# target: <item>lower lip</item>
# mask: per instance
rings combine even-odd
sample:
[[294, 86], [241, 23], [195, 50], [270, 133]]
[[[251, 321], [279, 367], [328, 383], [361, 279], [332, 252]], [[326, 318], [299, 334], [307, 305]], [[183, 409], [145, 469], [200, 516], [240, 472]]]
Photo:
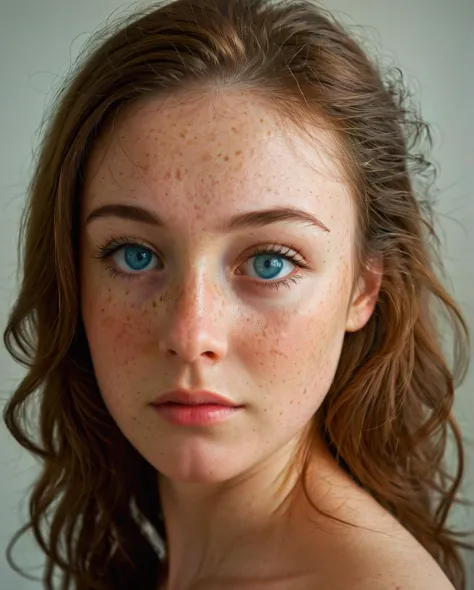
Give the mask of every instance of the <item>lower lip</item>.
[[242, 407], [225, 406], [216, 404], [198, 404], [192, 405], [166, 403], [153, 406], [164, 419], [173, 424], [188, 426], [199, 426], [213, 424], [221, 422], [236, 414]]

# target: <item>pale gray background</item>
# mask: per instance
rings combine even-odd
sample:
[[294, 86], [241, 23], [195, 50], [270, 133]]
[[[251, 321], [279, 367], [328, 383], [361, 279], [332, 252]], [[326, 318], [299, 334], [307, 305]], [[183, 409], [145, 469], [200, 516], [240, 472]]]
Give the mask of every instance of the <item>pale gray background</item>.
[[[434, 157], [441, 167], [439, 204], [446, 265], [452, 280], [454, 292], [474, 333], [474, 175], [473, 171], [474, 105], [474, 2], [469, 0], [326, 0], [327, 8], [342, 12], [346, 22], [365, 26], [357, 31], [368, 39], [372, 47], [381, 49], [388, 63], [399, 62], [421, 100], [424, 115], [434, 127], [436, 146]], [[32, 148], [37, 145], [37, 131], [54, 89], [89, 35], [115, 11], [128, 11], [130, 3], [118, 0], [0, 0], [0, 238], [2, 249], [0, 264], [0, 317], [2, 331], [16, 288], [16, 250], [17, 230], [24, 199], [25, 186], [30, 174]], [[0, 426], [0, 590], [40, 589], [42, 583], [26, 581], [9, 570], [4, 558], [4, 549], [10, 536], [24, 520], [25, 508], [24, 496], [35, 475], [35, 464], [10, 438], [2, 422]], [[456, 398], [456, 413], [465, 435], [474, 438], [473, 368], [468, 379]], [[22, 373], [1, 346], [0, 353], [0, 406], [13, 389]], [[33, 568], [41, 563], [41, 556], [31, 542], [22, 542], [17, 552], [23, 563]], [[474, 501], [474, 447], [472, 443], [467, 449], [467, 476], [464, 488], [465, 495]], [[474, 529], [474, 510], [458, 509], [453, 516], [453, 521]], [[469, 586], [474, 590], [474, 576]]]

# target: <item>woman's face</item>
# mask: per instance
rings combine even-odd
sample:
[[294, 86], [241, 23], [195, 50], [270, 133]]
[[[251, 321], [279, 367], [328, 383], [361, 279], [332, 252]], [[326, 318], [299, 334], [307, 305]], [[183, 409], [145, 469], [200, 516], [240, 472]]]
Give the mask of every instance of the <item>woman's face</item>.
[[[221, 482], [242, 474], [294, 444], [319, 408], [336, 371], [345, 331], [362, 328], [373, 309], [375, 296], [367, 281], [353, 294], [355, 212], [348, 189], [329, 153], [334, 147], [330, 136], [316, 129], [314, 142], [287, 122], [285, 126], [264, 101], [245, 93], [227, 91], [210, 96], [146, 100], [120, 116], [95, 145], [87, 170], [81, 211], [81, 281], [82, 313], [98, 383], [108, 409], [126, 438], [158, 471], [178, 481]], [[222, 420], [200, 425], [170, 423], [153, 405], [165, 391], [179, 388], [212, 390], [242, 407]], [[256, 216], [254, 212], [287, 208], [303, 211], [305, 217], [291, 219], [273, 214]], [[108, 205], [125, 207], [97, 210]]]

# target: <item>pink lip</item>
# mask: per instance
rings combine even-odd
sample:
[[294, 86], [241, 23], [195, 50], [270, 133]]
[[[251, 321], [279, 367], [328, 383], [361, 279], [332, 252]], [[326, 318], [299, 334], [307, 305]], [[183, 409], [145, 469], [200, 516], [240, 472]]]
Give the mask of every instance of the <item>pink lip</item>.
[[153, 405], [158, 405], [170, 402], [178, 404], [188, 405], [209, 404], [231, 407], [237, 407], [237, 404], [217, 394], [203, 390], [198, 391], [178, 390], [174, 390], [165, 393], [157, 398]]
[[189, 426], [202, 426], [220, 422], [239, 412], [243, 406], [240, 406], [221, 396], [207, 391], [197, 391], [175, 390], [166, 393], [159, 397], [153, 404], [155, 408], [164, 419], [173, 424]]

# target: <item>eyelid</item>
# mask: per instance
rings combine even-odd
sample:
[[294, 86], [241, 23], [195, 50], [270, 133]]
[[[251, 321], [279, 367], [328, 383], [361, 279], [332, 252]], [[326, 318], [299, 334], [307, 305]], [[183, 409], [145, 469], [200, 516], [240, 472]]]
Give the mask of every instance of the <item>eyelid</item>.
[[299, 249], [291, 245], [286, 245], [275, 243], [269, 244], [268, 242], [261, 245], [254, 246], [252, 253], [247, 259], [251, 258], [260, 254], [276, 254], [283, 257], [302, 268], [309, 268], [310, 266], [299, 250]]
[[139, 246], [151, 251], [156, 255], [162, 258], [162, 254], [153, 246], [142, 239], [125, 237], [118, 238], [114, 238], [110, 239], [98, 247], [97, 250], [96, 258], [101, 259], [108, 257], [120, 249], [127, 246]]

